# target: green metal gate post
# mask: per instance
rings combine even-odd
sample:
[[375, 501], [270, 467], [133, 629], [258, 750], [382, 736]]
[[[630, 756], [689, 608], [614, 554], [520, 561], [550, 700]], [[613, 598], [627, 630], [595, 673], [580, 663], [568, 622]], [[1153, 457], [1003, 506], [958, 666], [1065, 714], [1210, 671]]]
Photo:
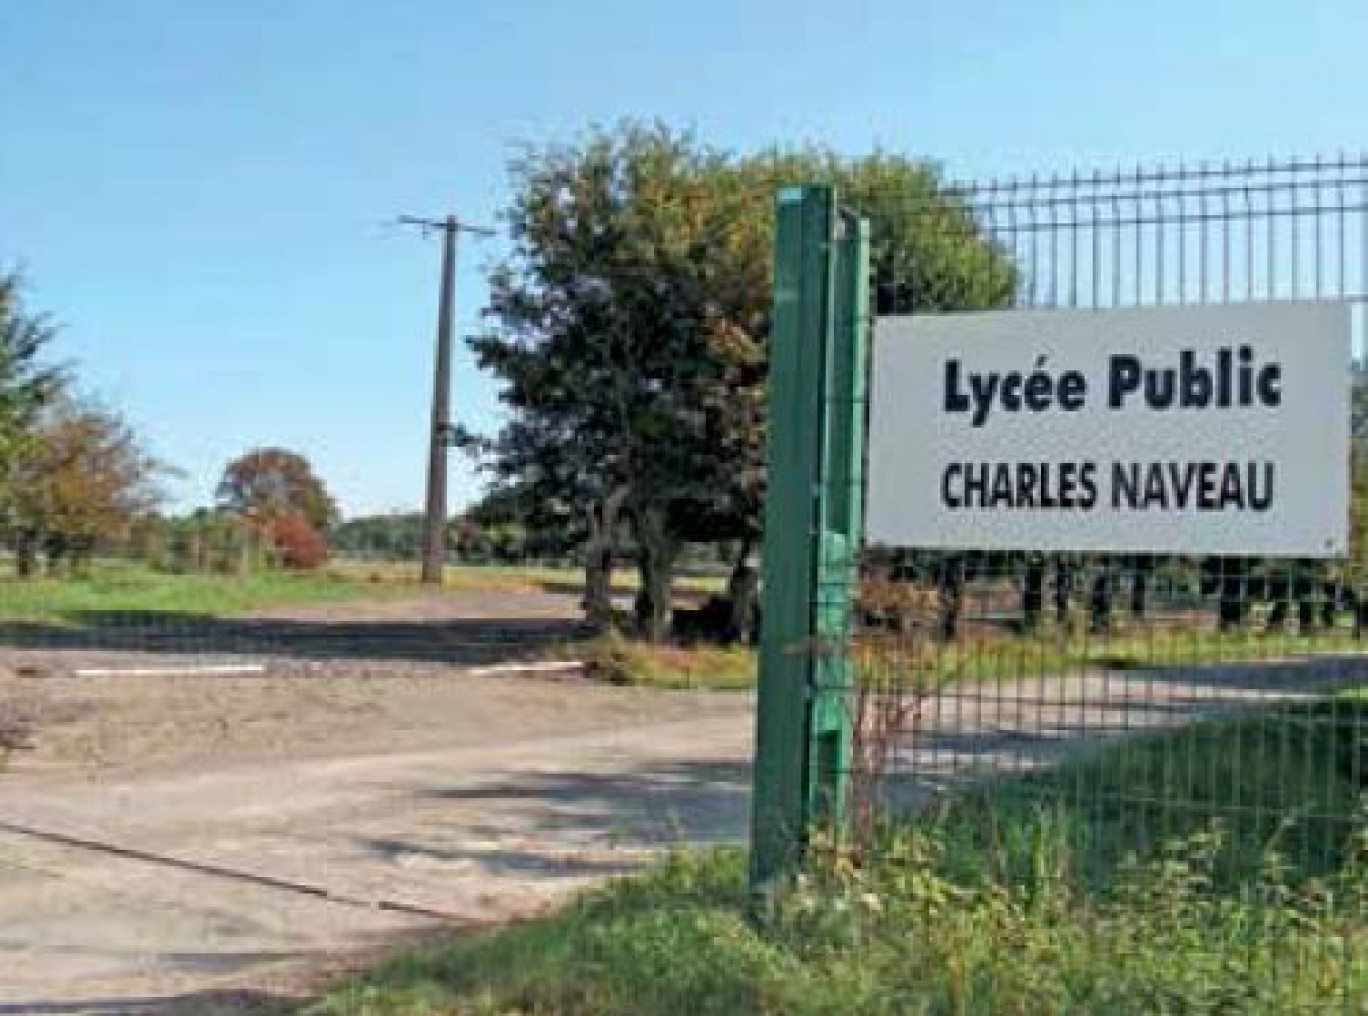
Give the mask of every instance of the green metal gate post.
[[863, 542], [863, 488], [866, 364], [869, 329], [869, 230], [867, 221], [842, 211], [836, 224], [834, 319], [825, 370], [825, 422], [822, 466], [814, 642], [816, 649], [813, 707], [810, 722], [810, 824], [824, 825], [839, 831], [844, 822], [850, 761], [852, 666], [848, 650], [852, 632], [854, 587], [858, 576], [859, 550]]
[[762, 566], [763, 591], [750, 870], [752, 888], [762, 896], [771, 895], [781, 876], [799, 861], [809, 829], [815, 824], [841, 826], [850, 741], [847, 699], [851, 669], [846, 656], [856, 555], [862, 539], [862, 483], [865, 361], [868, 327], [869, 232], [865, 221], [839, 212], [832, 187], [816, 185], [781, 189], [776, 204], [773, 316], [769, 360], [768, 486]]

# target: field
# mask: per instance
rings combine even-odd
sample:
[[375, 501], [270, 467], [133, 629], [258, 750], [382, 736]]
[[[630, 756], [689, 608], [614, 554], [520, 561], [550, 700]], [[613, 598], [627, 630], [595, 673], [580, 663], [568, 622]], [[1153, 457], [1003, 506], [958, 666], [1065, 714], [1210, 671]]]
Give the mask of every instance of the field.
[[334, 602], [375, 596], [387, 591], [346, 576], [332, 573], [300, 574], [277, 571], [264, 571], [243, 576], [166, 574], [136, 565], [110, 564], [97, 566], [90, 575], [77, 578], [0, 579], [0, 620], [75, 623], [96, 615], [118, 613], [221, 614], [272, 606], [318, 602]]
[[[448, 565], [444, 571], [444, 586], [453, 590], [496, 589], [508, 591], [534, 589], [551, 592], [579, 592], [583, 584], [583, 571], [575, 567], [529, 564], [525, 565]], [[376, 584], [410, 586], [418, 583], [418, 566], [412, 563], [339, 559], [329, 564], [329, 571], [340, 578]], [[678, 577], [675, 588], [683, 594], [720, 592], [724, 585], [723, 579], [715, 576], [683, 575]], [[635, 569], [621, 568], [614, 571], [612, 583], [615, 592], [634, 592], [639, 587], [639, 577]]]
[[[140, 612], [226, 613], [282, 605], [337, 601], [410, 593], [419, 587], [416, 565], [339, 559], [316, 572], [256, 571], [241, 575], [164, 573], [137, 564], [98, 561], [88, 574], [74, 578], [37, 578], [26, 580], [0, 576], [0, 619], [76, 619], [84, 614], [119, 611]], [[582, 587], [582, 572], [572, 567], [451, 565], [445, 569], [443, 588], [454, 592], [480, 591], [577, 593]], [[677, 585], [684, 596], [720, 591], [721, 580], [710, 577], [684, 576]], [[636, 572], [624, 569], [614, 574], [614, 591], [628, 594], [637, 588]]]
[[928, 807], [914, 824], [890, 824], [861, 864], [840, 851], [822, 850], [777, 912], [761, 924], [751, 920], [740, 855], [731, 851], [681, 857], [648, 875], [618, 882], [550, 918], [432, 945], [337, 989], [309, 1012], [334, 1016], [513, 1013], [600, 1016], [889, 1014], [1214, 1013], [1359, 1012], [1368, 1000], [1368, 826], [1357, 810], [1368, 708], [1359, 697], [1338, 697], [1277, 714], [1257, 714], [1133, 740], [1051, 772], [959, 793]]

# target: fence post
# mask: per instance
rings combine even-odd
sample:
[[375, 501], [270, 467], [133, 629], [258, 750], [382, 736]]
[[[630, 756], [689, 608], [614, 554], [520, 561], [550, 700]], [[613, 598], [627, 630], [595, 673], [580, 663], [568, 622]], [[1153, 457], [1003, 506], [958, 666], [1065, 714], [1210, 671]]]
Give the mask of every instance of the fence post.
[[853, 603], [863, 531], [866, 360], [869, 329], [869, 226], [866, 220], [842, 210], [835, 225], [833, 328], [826, 346], [824, 423], [816, 598], [813, 639], [816, 650], [810, 727], [809, 823], [827, 826], [839, 833], [845, 821], [851, 757], [851, 693], [854, 674], [848, 650], [852, 631]]
[[768, 483], [762, 563], [763, 595], [753, 792], [750, 873], [752, 889], [762, 900], [772, 895], [780, 877], [800, 859], [808, 828], [816, 822], [840, 825], [849, 747], [849, 718], [842, 691], [850, 683], [844, 647], [849, 628], [852, 566], [861, 535], [864, 357], [867, 316], [868, 230], [862, 220], [839, 214], [833, 188], [823, 185], [782, 188], [777, 196], [774, 249], [774, 304], [769, 354]]

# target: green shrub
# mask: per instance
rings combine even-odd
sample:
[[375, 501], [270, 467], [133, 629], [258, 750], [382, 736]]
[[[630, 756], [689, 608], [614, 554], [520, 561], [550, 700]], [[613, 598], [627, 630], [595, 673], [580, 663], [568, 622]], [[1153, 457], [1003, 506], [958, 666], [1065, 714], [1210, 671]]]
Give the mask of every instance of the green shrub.
[[753, 650], [738, 646], [727, 647], [706, 645], [684, 646], [635, 641], [614, 633], [578, 643], [568, 648], [568, 652], [584, 660], [588, 676], [613, 684], [671, 689], [703, 688], [724, 689], [742, 689], [752, 687], [755, 677], [755, 656]]

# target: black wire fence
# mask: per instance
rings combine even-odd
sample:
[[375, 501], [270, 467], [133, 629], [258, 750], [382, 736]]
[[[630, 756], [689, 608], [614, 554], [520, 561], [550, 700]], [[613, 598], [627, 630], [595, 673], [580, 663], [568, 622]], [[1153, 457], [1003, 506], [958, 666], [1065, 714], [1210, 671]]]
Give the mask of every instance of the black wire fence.
[[[1121, 908], [1223, 945], [1223, 961], [1245, 971], [1246, 996], [1222, 995], [1207, 1011], [1362, 1011], [1368, 1004], [1368, 797], [1368, 473], [1364, 469], [1368, 389], [1354, 371], [1350, 549], [1344, 558], [1322, 559], [868, 547], [861, 562], [848, 696], [852, 730], [848, 809], [852, 845], [869, 867], [914, 855], [961, 887], [970, 884], [1086, 915], [1100, 930]], [[1354, 158], [1129, 171], [955, 186], [931, 196], [879, 194], [873, 203], [914, 215], [919, 241], [909, 257], [882, 242], [873, 218], [875, 314], [941, 313], [998, 308], [1118, 308], [1322, 299], [1352, 303], [1357, 360], [1368, 284], [1368, 158]], [[962, 896], [963, 921], [983, 896]]]

